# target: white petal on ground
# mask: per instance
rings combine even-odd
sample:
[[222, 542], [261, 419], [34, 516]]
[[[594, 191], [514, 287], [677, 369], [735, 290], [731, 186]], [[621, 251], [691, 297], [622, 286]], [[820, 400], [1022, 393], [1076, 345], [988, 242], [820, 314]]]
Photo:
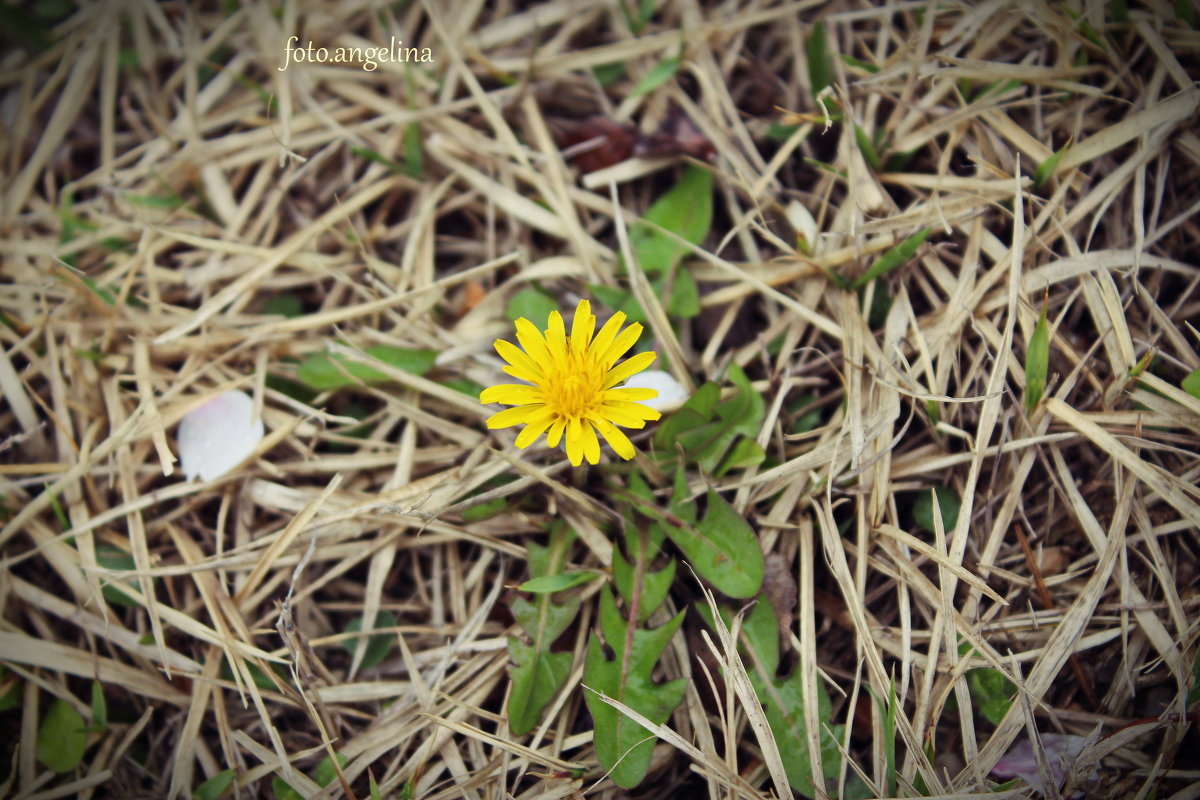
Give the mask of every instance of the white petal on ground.
[[815, 252], [818, 234], [817, 223], [807, 208], [797, 200], [792, 200], [785, 209], [785, 215], [796, 233], [798, 238], [804, 242], [809, 252]]
[[183, 419], [177, 432], [178, 448], [182, 469], [188, 481], [198, 477], [206, 481], [219, 477], [233, 469], [252, 453], [264, 436], [264, 427], [261, 418], [252, 418], [253, 401], [245, 392], [229, 391], [217, 396], [187, 414]]
[[674, 410], [687, 400], [689, 396], [684, 386], [669, 373], [661, 370], [649, 369], [633, 375], [623, 384], [623, 388], [649, 388], [657, 390], [659, 394], [656, 399], [636, 401], [642, 404], [659, 411], [665, 411]]
[[[994, 777], [1004, 779], [1019, 777], [1026, 781], [1036, 791], [1045, 794], [1045, 789], [1039, 776], [1032, 743], [1027, 737], [1014, 743], [1007, 753], [998, 761], [990, 772]], [[1040, 738], [1046, 753], [1047, 762], [1057, 787], [1060, 787], [1068, 770], [1078, 757], [1087, 741], [1086, 737], [1072, 735], [1042, 734]]]

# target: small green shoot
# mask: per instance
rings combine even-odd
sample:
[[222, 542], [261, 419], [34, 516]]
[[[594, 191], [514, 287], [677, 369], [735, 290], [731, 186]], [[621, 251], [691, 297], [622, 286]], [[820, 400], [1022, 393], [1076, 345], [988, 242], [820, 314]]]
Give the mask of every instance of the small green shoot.
[[[368, 384], [385, 382], [391, 379], [372, 367], [350, 360], [350, 357], [321, 352], [309, 355], [297, 370], [297, 378], [309, 387], [318, 391], [326, 391], [357, 385], [357, 379]], [[436, 351], [405, 348], [383, 345], [376, 345], [364, 349], [367, 355], [398, 369], [422, 376], [432, 368], [437, 355]]]
[[806, 58], [811, 94], [814, 99], [827, 87], [833, 84], [834, 71], [828, 47], [824, 22], [819, 21], [814, 24], [811, 32], [806, 41]]
[[356, 145], [350, 145], [349, 149], [352, 155], [383, 165], [396, 174], [408, 174], [407, 168], [393, 160], [386, 157], [374, 150]]
[[1012, 704], [1016, 690], [1012, 683], [999, 671], [991, 668], [978, 668], [967, 671], [966, 676], [968, 687], [977, 708], [982, 715], [994, 725], [998, 725], [1007, 713]]
[[[312, 779], [318, 786], [325, 787], [332, 783], [337, 777], [337, 771], [330, 758], [326, 756], [320, 763], [312, 775]], [[272, 790], [276, 800], [303, 800], [302, 795], [278, 776], [272, 778]], [[347, 762], [346, 756], [338, 752], [337, 756], [339, 764], [344, 767]]]
[[1197, 15], [1192, 0], [1175, 0], [1174, 5], [1177, 18], [1181, 20], [1193, 29], [1197, 28]]
[[[955, 529], [961, 507], [961, 501], [958, 496], [953, 490], [943, 487], [938, 487], [932, 491], [936, 492], [944, 532], [949, 533]], [[913, 506], [913, 515], [917, 524], [929, 532], [936, 532], [933, 514], [933, 503], [930, 491], [925, 491], [918, 494]]]
[[877, 74], [881, 69], [874, 64], [845, 54], [839, 54], [843, 62], [847, 65], [864, 71], [870, 74]]
[[231, 785], [236, 774], [236, 769], [227, 769], [217, 773], [197, 786], [192, 793], [193, 800], [217, 800], [225, 794]]
[[518, 291], [510, 298], [506, 308], [506, 316], [513, 322], [522, 317], [527, 319], [540, 329], [544, 330], [547, 326], [550, 313], [558, 309], [558, 301], [549, 294], [537, 288], [531, 286]]
[[597, 65], [591, 68], [594, 76], [601, 87], [607, 88], [613, 85], [625, 75], [625, 66], [623, 62], [613, 62], [613, 63]]
[[875, 172], [881, 171], [883, 163], [875, 144], [865, 130], [856, 124], [854, 127], [856, 141], [863, 156], [869, 167]]
[[635, 221], [630, 227], [630, 243], [638, 264], [647, 275], [658, 276], [668, 273], [681, 259], [687, 251], [683, 244], [645, 223], [650, 223], [694, 245], [698, 245], [708, 236], [712, 219], [712, 173], [697, 165], [689, 165], [677, 183], [653, 203], [641, 220]]
[[0, 664], [0, 712], [4, 712], [21, 706], [21, 684], [15, 675], [9, 676], [7, 668]]
[[303, 315], [303, 302], [300, 297], [294, 294], [285, 293], [272, 296], [262, 306], [261, 313], [265, 315], [278, 315], [288, 318], [295, 318]]
[[1035, 190], [1041, 190], [1044, 185], [1054, 172], [1058, 164], [1071, 145], [1070, 140], [1037, 167], [1033, 176], [1033, 185]]
[[[360, 669], [371, 669], [384, 661], [397, 641], [394, 633], [380, 633], [368, 636], [366, 650], [360, 663]], [[384, 628], [396, 628], [399, 624], [397, 617], [391, 611], [379, 611], [376, 615], [373, 630]], [[353, 659], [362, 637], [353, 637], [343, 640], [343, 646]], [[359, 616], [350, 622], [345, 629], [345, 633], [357, 633], [362, 630], [363, 617]]]
[[649, 71], [635, 87], [631, 93], [630, 97], [640, 97], [647, 94], [660, 87], [676, 75], [682, 63], [682, 56], [674, 56], [662, 60]]
[[914, 257], [919, 247], [925, 240], [931, 232], [933, 228], [925, 228], [889, 249], [860, 277], [850, 284], [850, 288], [856, 290], [882, 275], [894, 270]]
[[1025, 366], [1026, 388], [1025, 406], [1028, 414], [1032, 414], [1044, 395], [1048, 373], [1049, 343], [1049, 334], [1046, 308], [1044, 306], [1028, 343]]
[[107, 704], [102, 684], [97, 680], [93, 680], [92, 688], [91, 692], [92, 696], [91, 711], [91, 728], [99, 732], [107, 731], [108, 719]]
[[1192, 396], [1200, 399], [1200, 368], [1193, 371], [1183, 378], [1181, 382], [1181, 388], [1186, 392]]
[[71, 704], [59, 697], [43, 718], [38, 730], [36, 745], [36, 755], [39, 762], [56, 773], [71, 773], [81, 762], [86, 746], [86, 737], [84, 720]]

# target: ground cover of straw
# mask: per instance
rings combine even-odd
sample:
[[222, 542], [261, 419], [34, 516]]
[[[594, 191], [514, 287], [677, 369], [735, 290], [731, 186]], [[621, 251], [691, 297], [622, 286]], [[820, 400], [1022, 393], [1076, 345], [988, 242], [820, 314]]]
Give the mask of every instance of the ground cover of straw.
[[[718, 477], [689, 474], [695, 492], [714, 486], [753, 527], [789, 608], [782, 657], [832, 696], [831, 724], [847, 725], [839, 774], [816, 789], [832, 797], [858, 776], [877, 794], [963, 796], [988, 792], [992, 764], [1030, 731], [1097, 736], [1084, 760], [1104, 758], [1090, 797], [1195, 797], [1200, 778], [1188, 702], [1196, 678], [1200, 400], [1179, 387], [1200, 366], [1198, 32], [1164, 0], [1137, 5], [1117, 24], [1102, 3], [751, 3], [666, 0], [635, 36], [619, 4], [466, 2], [401, 4], [96, 4], [44, 23], [45, 46], [7, 47], [0, 65], [0, 394], [0, 797], [181, 797], [228, 768], [238, 797], [271, 797], [276, 776], [317, 797], [365, 796], [439, 798], [624, 796], [598, 765], [579, 678], [601, 580], [584, 588], [583, 614], [558, 647], [574, 652], [571, 681], [530, 736], [512, 737], [504, 719], [512, 599], [546, 520], [563, 519], [579, 533], [570, 564], [599, 572], [611, 565], [613, 501], [599, 478], [624, 466], [571, 470], [560, 451], [514, 449], [512, 431], [488, 432], [489, 409], [448, 382], [499, 383], [491, 341], [512, 334], [506, 304], [534, 281], [567, 311], [596, 284], [634, 289], [663, 362], [689, 388], [743, 366], [766, 405], [758, 441], [771, 460]], [[720, 683], [738, 662], [691, 612], [655, 674], [689, 681], [637, 796], [767, 797], [780, 793], [778, 754], [762, 744], [762, 711]], [[652, 132], [680, 112], [712, 143], [715, 213], [711, 233], [681, 261], [700, 285], [701, 315], [672, 320], [646, 282], [618, 268], [628, 228], [680, 175], [686, 155], [634, 156], [586, 176], [562, 157], [555, 132], [597, 114]], [[229, 388], [252, 394], [268, 435], [244, 466], [214, 481], [183, 482], [175, 462], [174, 426], [189, 409]], [[299, 399], [276, 383], [314, 352], [356, 353], [377, 344], [437, 350], [438, 365], [423, 377], [377, 365], [388, 379]], [[58, 699], [94, 724], [93, 681], [108, 706], [76, 767], [57, 775], [39, 759], [39, 730]], [[331, 46], [382, 45], [395, 35], [435, 57], [423, 65], [281, 64], [289, 35]], [[983, 717], [964, 674], [980, 667], [1002, 672], [1020, 691], [997, 722]], [[932, 231], [911, 259], [858, 292], [838, 287], [924, 227]], [[1026, 407], [1027, 354], [1043, 308], [1050, 337], [1045, 396]], [[934, 487], [962, 500], [953, 528], [920, 529], [912, 507]], [[350, 621], [390, 611], [385, 659], [366, 668]], [[807, 53], [818, 18], [826, 25], [832, 83], [817, 104]], [[681, 567], [670, 610], [704, 602], [699, 581]], [[346, 762], [320, 796], [313, 768], [334, 749]], [[632, 90], [663, 61], [680, 56], [680, 70], [647, 92]], [[872, 162], [851, 121], [872, 141], [880, 159], [912, 152], [901, 169]], [[796, 203], [812, 215], [819, 235], [798, 244]], [[602, 89], [591, 68], [620, 63], [625, 74]], [[480, 521], [468, 509], [500, 497], [504, 511]], [[795, 436], [802, 396], [819, 423]], [[119, 572], [96, 560], [115, 549], [133, 559]], [[276, 666], [286, 679], [267, 689], [252, 680]], [[891, 311], [871, 320], [873, 295], [887, 292]], [[102, 588], [134, 575], [121, 604]]]

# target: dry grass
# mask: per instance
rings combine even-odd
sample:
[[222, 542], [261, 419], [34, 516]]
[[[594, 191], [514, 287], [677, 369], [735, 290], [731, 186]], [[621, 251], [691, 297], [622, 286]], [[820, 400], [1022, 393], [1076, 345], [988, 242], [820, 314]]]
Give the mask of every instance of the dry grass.
[[[446, 381], [497, 382], [492, 340], [512, 330], [503, 310], [512, 294], [535, 279], [567, 308], [593, 284], [624, 285], [617, 265], [627, 227], [677, 176], [681, 157], [638, 157], [584, 176], [559, 153], [561, 129], [592, 113], [654, 129], [676, 107], [712, 142], [717, 207], [712, 233], [683, 262], [700, 283], [704, 313], [690, 323], [671, 320], [645, 280], [633, 281], [659, 351], [690, 386], [744, 365], [768, 408], [758, 440], [773, 460], [714, 481], [753, 527], [796, 604], [783, 660], [804, 670], [807, 697], [824, 680], [834, 700], [832, 718], [808, 722], [848, 724], [840, 777], [817, 787], [832, 798], [857, 774], [879, 794], [986, 795], [990, 767], [1029, 729], [1099, 735], [1099, 797], [1197, 797], [1193, 687], [1200, 614], [1200, 401], [1178, 387], [1200, 363], [1198, 91], [1200, 36], [1163, 0], [1137, 5], [1125, 25], [1106, 24], [1107, 3], [977, 3], [661, 2], [646, 30], [633, 37], [615, 3], [405, 3], [92, 3], [54, 23], [45, 49], [7, 47], [0, 70], [0, 237], [0, 658], [15, 707], [0, 713], [0, 797], [187, 797], [202, 780], [234, 767], [238, 797], [270, 797], [273, 775], [316, 797], [367, 796], [370, 771], [385, 797], [466, 798], [624, 796], [598, 768], [579, 682], [597, 588], [559, 647], [575, 648], [571, 681], [532, 736], [513, 738], [503, 717], [512, 586], [525, 578], [525, 547], [556, 516], [580, 534], [570, 562], [597, 570], [611, 564], [614, 507], [597, 470], [571, 470], [560, 452], [514, 450], [510, 431], [488, 433], [485, 408]], [[643, 796], [758, 798], [789, 792], [727, 635], [710, 632], [691, 614], [667, 651], [660, 674], [692, 679], [658, 746]], [[174, 424], [205, 398], [234, 387], [253, 394], [268, 436], [243, 468], [211, 482], [182, 483], [174, 459]], [[312, 352], [358, 352], [375, 343], [438, 350], [437, 369], [423, 377], [380, 365], [390, 381], [299, 399], [271, 382]], [[111, 713], [72, 774], [54, 775], [36, 757], [38, 727], [56, 697], [89, 714], [91, 680], [101, 682]], [[836, 78], [824, 106], [843, 110], [889, 154], [916, 151], [904, 172], [872, 170], [847, 124], [828, 124], [810, 95], [805, 46], [816, 18], [826, 23]], [[386, 44], [392, 34], [437, 59], [407, 72], [403, 65], [281, 64], [291, 34], [329, 46]], [[934, 229], [913, 260], [870, 286], [894, 299], [887, 318], [870, 325], [861, 300], [823, 274], [859, 275], [883, 251], [925, 226]], [[1019, 686], [1019, 699], [996, 726], [976, 713], [965, 670], [994, 667]], [[366, 669], [345, 650], [350, 619], [393, 612], [391, 655]], [[1023, 405], [1026, 347], [1044, 305], [1051, 326], [1048, 395], [1030, 414]], [[917, 530], [910, 506], [931, 487], [948, 487], [963, 500], [954, 529]], [[808, 255], [796, 250], [786, 208], [799, 202], [822, 232]], [[633, 85], [681, 45], [680, 75], [641, 97]], [[347, 758], [341, 777], [320, 794], [311, 770], [333, 748]], [[820, 402], [819, 426], [797, 437], [794, 402], [806, 394]], [[365, 152], [405, 165], [409, 126], [419, 128], [421, 172], [398, 172]], [[492, 519], [465, 521], [464, 509], [497, 496], [512, 502]], [[672, 608], [704, 601], [682, 564]], [[134, 571], [104, 569], [96, 555], [114, 547], [133, 556]], [[895, 771], [880, 705], [895, 687]], [[127, 606], [105, 600], [102, 586], [135, 575]], [[617, 62], [627, 74], [602, 90], [589, 68]], [[1069, 142], [1051, 177], [1035, 187], [1033, 171]], [[302, 302], [298, 317], [270, 313], [281, 296]], [[286, 680], [267, 690], [252, 679], [275, 665]], [[735, 687], [714, 687], [720, 659]]]

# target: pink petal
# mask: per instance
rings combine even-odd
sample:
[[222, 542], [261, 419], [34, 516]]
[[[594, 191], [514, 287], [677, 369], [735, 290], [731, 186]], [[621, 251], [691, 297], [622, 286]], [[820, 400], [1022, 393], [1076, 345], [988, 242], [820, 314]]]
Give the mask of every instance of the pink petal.
[[[1026, 781], [1033, 789], [1044, 794], [1045, 788], [1039, 776], [1032, 744], [1029, 738], [1018, 740], [1003, 757], [998, 761], [991, 771], [992, 776], [1001, 779], [1019, 777]], [[1086, 741], [1085, 737], [1072, 735], [1042, 734], [1041, 738], [1051, 773], [1057, 788], [1061, 785], [1067, 771], [1078, 757]]]
[[198, 477], [206, 481], [219, 477], [236, 467], [252, 453], [264, 436], [264, 427], [261, 419], [252, 418], [253, 400], [241, 391], [229, 391], [217, 396], [185, 415], [178, 430], [177, 437], [181, 467], [188, 481]]

